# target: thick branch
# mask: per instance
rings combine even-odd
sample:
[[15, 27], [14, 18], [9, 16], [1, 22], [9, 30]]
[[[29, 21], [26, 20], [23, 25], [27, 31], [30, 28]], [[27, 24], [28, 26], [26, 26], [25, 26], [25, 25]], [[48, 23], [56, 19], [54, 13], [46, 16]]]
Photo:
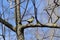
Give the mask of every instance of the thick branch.
[[0, 17], [0, 22], [9, 28], [13, 31], [15, 32], [15, 29], [14, 31], [13, 26], [1, 18]]
[[53, 28], [60, 28], [60, 26], [56, 24], [49, 23], [47, 24], [42, 24], [44, 25], [36, 24], [35, 25], [33, 24], [23, 25], [22, 28], [23, 28], [26, 29], [24, 28], [35, 27], [42, 27]]

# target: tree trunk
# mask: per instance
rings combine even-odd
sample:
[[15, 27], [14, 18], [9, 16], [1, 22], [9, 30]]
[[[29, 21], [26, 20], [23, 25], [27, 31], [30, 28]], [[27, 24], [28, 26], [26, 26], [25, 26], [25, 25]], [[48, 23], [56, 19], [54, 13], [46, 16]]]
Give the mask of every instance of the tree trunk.
[[21, 30], [21, 25], [19, 28], [18, 26], [17, 33], [17, 39], [20, 40], [24, 40], [24, 35]]
[[[24, 35], [21, 30], [22, 26], [20, 25], [22, 25], [21, 22], [21, 16], [20, 9], [20, 5], [17, 5], [15, 8], [15, 12], [16, 24], [16, 30], [17, 36], [17, 40], [24, 40], [23, 36], [24, 38], [23, 34]], [[15, 5], [20, 3], [20, 0], [15, 0]]]

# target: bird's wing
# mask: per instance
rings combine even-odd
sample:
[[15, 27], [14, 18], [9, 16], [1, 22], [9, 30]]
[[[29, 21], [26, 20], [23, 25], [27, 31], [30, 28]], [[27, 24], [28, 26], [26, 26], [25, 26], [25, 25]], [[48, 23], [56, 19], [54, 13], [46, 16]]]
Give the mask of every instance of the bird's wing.
[[31, 18], [26, 21], [33, 21], [34, 19], [35, 18]]

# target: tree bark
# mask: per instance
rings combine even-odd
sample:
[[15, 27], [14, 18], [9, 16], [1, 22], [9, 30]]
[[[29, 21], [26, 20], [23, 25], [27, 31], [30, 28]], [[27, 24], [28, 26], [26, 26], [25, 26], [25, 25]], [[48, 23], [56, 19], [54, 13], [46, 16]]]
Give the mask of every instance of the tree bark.
[[[21, 21], [21, 16], [20, 9], [20, 5], [17, 5], [15, 8], [15, 14], [16, 18], [15, 16], [16, 20], [16, 30], [17, 36], [17, 40], [24, 40], [23, 35], [24, 35], [21, 30], [22, 26]], [[20, 0], [15, 0], [15, 5], [20, 3]]]

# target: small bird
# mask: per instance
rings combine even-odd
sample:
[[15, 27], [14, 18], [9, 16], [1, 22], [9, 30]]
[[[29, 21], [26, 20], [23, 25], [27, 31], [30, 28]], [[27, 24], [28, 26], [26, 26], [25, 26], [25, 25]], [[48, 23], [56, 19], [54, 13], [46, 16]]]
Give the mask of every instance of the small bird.
[[28, 23], [32, 23], [34, 19], [33, 15], [31, 18], [27, 20]]
[[33, 22], [34, 21], [34, 17], [32, 15], [32, 17], [26, 20], [24, 20], [22, 21], [27, 21], [29, 24]]

